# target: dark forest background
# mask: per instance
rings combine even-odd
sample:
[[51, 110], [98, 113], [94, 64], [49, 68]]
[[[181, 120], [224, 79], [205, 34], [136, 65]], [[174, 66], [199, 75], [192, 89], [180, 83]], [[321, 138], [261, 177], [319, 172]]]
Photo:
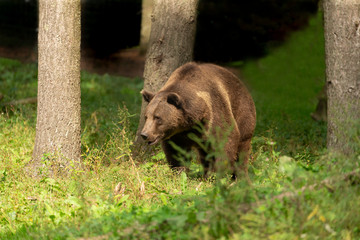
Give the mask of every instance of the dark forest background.
[[[309, 17], [318, 10], [318, 0], [254, 0], [250, 1], [228, 0], [200, 0], [198, 22], [195, 46], [195, 61], [227, 62], [262, 56], [272, 47], [281, 44], [292, 31], [297, 30], [307, 25]], [[138, 46], [139, 42], [141, 23], [141, 0], [82, 0], [82, 49], [84, 54], [99, 58], [106, 58], [121, 50]], [[35, 48], [37, 39], [37, 0], [0, 0], [0, 47], [7, 48]]]

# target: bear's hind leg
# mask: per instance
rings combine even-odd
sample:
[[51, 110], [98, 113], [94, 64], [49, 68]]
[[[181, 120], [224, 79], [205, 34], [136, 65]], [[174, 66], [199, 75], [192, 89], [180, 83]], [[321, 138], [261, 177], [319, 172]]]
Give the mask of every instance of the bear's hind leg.
[[249, 155], [251, 147], [251, 138], [244, 141], [240, 142], [238, 150], [239, 151], [239, 155], [240, 167], [242, 171], [243, 169], [246, 173], [247, 172], [249, 157]]

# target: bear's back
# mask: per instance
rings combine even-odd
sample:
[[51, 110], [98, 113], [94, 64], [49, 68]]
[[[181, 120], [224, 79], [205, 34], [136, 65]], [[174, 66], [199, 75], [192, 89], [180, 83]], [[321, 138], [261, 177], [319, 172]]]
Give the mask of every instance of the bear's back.
[[247, 89], [239, 78], [225, 68], [212, 64], [190, 62], [180, 67], [174, 71], [165, 85], [160, 91], [176, 92], [183, 97], [190, 113], [196, 116], [202, 116], [201, 110], [206, 106], [208, 113], [209, 121], [217, 125], [221, 123], [224, 119], [228, 122], [231, 122], [230, 118], [234, 119], [238, 126], [242, 126], [242, 134], [247, 135], [251, 135], [255, 127], [256, 116], [255, 107], [251, 96]]
[[236, 106], [239, 101], [243, 102], [246, 105], [252, 103], [252, 99], [247, 89], [240, 79], [228, 70], [222, 67], [213, 64], [205, 63], [200, 63], [190, 62], [180, 67], [174, 71], [167, 82], [161, 90], [166, 91], [173, 91], [181, 94], [181, 95], [185, 94], [189, 96], [193, 96], [200, 92], [208, 92], [213, 99], [219, 96], [225, 101], [224, 98], [228, 98], [231, 106]]
[[200, 67], [206, 75], [209, 83], [207, 84], [208, 88], [212, 92], [211, 96], [218, 95], [223, 96], [221, 101], [230, 103], [224, 103], [223, 106], [225, 107], [230, 104], [232, 114], [239, 127], [241, 126], [241, 134], [243, 138], [248, 138], [248, 136], [252, 135], [255, 128], [256, 118], [256, 112], [254, 103], [252, 98], [248, 90], [243, 82], [236, 76], [228, 70], [222, 67], [216, 65], [210, 64], [201, 64]]

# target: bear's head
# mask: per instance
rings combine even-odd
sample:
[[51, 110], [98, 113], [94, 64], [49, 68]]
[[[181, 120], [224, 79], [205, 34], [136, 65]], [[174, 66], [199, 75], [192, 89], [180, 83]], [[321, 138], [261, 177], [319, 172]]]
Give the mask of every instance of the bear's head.
[[143, 90], [141, 93], [144, 99], [148, 104], [145, 110], [144, 117], [145, 115], [145, 123], [143, 128], [141, 132], [141, 137], [151, 145], [158, 143], [159, 141], [168, 139], [174, 135], [182, 131], [184, 126], [185, 120], [183, 105], [183, 101], [177, 93], [173, 92], [159, 92], [156, 94]]

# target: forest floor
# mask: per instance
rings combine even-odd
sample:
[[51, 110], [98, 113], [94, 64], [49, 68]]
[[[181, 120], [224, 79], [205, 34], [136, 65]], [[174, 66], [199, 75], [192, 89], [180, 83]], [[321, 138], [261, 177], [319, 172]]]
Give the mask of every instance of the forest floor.
[[[145, 60], [145, 56], [141, 55], [138, 48], [132, 48], [130, 49], [123, 49], [104, 58], [94, 57], [90, 50], [82, 50], [81, 65], [81, 69], [89, 72], [94, 73], [101, 75], [105, 74], [128, 77], [132, 78], [135, 77], [142, 77], [143, 75]], [[0, 46], [0, 56], [6, 58], [15, 59], [20, 61], [24, 63], [33, 63], [37, 61], [37, 56], [36, 49], [32, 47], [22, 47], [14, 48], [4, 47]]]
[[[132, 48], [130, 49], [122, 49], [114, 53], [107, 57], [101, 58], [95, 57], [91, 50], [82, 50], [81, 63], [81, 69], [91, 73], [95, 73], [101, 75], [106, 74], [118, 76], [122, 76], [131, 78], [138, 77], [142, 78], [143, 77], [145, 62], [145, 55], [140, 54], [139, 48]], [[31, 47], [26, 47], [12, 48], [4, 47], [0, 46], [0, 57], [15, 59], [20, 61], [23, 63], [32, 63], [37, 62], [37, 56], [36, 49]], [[239, 73], [239, 69], [235, 67], [225, 66], [228, 69], [238, 76]]]

